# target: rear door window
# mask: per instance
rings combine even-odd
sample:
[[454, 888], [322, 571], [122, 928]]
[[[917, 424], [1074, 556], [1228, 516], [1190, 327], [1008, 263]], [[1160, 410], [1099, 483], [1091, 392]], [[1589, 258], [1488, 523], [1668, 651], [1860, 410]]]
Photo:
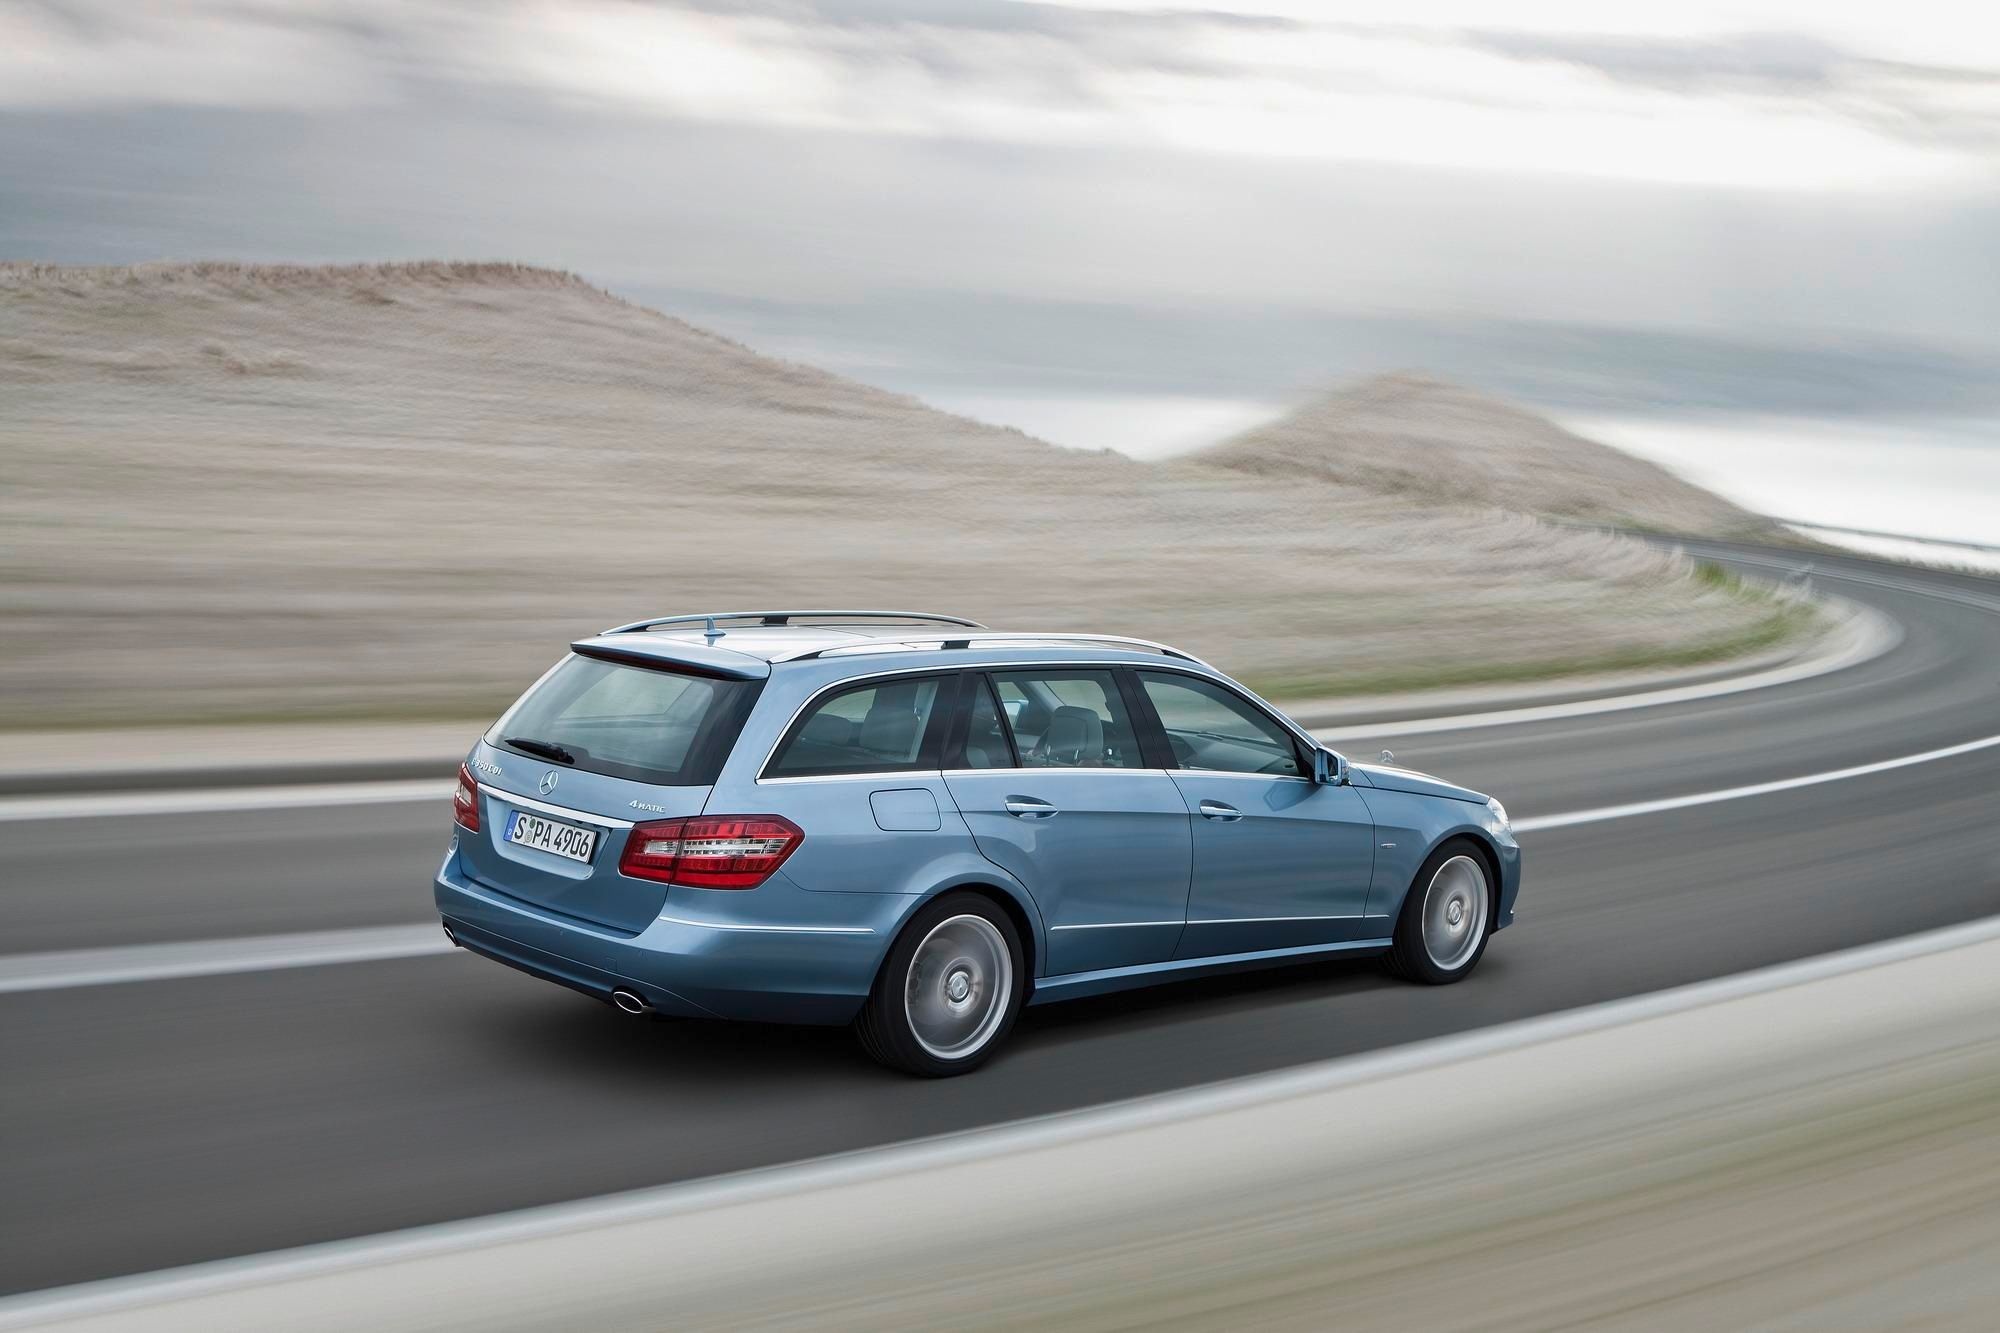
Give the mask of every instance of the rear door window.
[[938, 766], [925, 761], [925, 743], [937, 710], [942, 678], [922, 677], [867, 682], [834, 692], [819, 699], [795, 722], [766, 771], [765, 777], [800, 777], [901, 771]]
[[516, 704], [486, 736], [487, 743], [528, 757], [596, 773], [661, 785], [712, 785], [762, 683], [722, 679], [577, 655], [567, 659]]
[[1021, 767], [1144, 768], [1135, 733], [1113, 673], [1099, 670], [1042, 670], [996, 673], [992, 677]]

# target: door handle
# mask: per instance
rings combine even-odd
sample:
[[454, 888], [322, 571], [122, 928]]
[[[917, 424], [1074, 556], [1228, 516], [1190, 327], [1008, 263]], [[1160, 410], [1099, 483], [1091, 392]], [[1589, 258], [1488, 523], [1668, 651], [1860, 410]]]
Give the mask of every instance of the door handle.
[[1214, 800], [1202, 800], [1198, 806], [1199, 813], [1206, 818], [1227, 822], [1243, 819], [1242, 812], [1231, 806]]
[[1037, 819], [1051, 818], [1058, 813], [1058, 809], [1049, 803], [1032, 798], [1013, 796], [1006, 799], [1004, 807], [1008, 814], [1023, 818]]

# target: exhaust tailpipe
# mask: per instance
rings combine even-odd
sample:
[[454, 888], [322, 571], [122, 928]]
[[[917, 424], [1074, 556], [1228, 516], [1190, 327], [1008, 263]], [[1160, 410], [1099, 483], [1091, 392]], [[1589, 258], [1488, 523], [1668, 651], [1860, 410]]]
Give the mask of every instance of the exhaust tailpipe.
[[629, 990], [620, 988], [613, 991], [611, 995], [611, 1002], [622, 1012], [636, 1016], [643, 1016], [652, 1012], [652, 1006], [641, 996]]
[[448, 923], [442, 923], [442, 928], [450, 943], [455, 947], [463, 947], [457, 937]]

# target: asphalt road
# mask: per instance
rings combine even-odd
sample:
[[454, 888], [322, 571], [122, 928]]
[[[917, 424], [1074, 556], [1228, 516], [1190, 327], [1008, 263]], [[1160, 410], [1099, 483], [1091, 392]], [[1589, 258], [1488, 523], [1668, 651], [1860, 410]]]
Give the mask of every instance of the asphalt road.
[[[738, 1170], [1227, 1078], [1731, 973], [2000, 911], [2000, 749], [1829, 784], [1522, 835], [1528, 865], [1518, 925], [1498, 936], [1472, 981], [1440, 990], [1399, 985], [1360, 963], [1206, 981], [1028, 1011], [1009, 1049], [977, 1076], [929, 1084], [890, 1075], [865, 1062], [842, 1031], [628, 1021], [587, 1000], [465, 954], [0, 996], [0, 1291], [19, 1291]], [[1906, 635], [1887, 656], [1813, 680], [1664, 708], [1356, 745], [1500, 794], [1518, 818], [1724, 788], [1860, 765], [2000, 733], [2000, 582], [1814, 556], [1822, 584], [1893, 615]], [[443, 804], [0, 824], [0, 864], [7, 865], [5, 953], [431, 920], [428, 878], [447, 834]]]

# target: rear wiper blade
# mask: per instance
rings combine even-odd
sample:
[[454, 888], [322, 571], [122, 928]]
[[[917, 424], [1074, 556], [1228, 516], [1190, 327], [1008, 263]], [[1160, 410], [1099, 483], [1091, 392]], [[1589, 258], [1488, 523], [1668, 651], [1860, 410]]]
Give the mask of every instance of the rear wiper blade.
[[575, 765], [576, 757], [571, 751], [556, 743], [520, 737], [505, 737], [503, 743], [566, 765]]

